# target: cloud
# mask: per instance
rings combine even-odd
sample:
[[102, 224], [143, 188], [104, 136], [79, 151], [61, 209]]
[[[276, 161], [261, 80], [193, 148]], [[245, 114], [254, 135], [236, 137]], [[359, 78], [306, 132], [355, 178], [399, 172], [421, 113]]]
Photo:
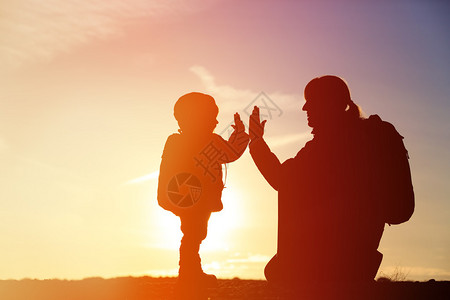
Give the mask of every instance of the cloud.
[[[148, 275], [155, 277], [176, 277], [178, 274], [179, 270], [177, 268], [173, 268], [171, 269], [153, 269], [147, 270], [143, 272], [132, 274], [135, 276], [150, 276]], [[128, 276], [130, 275], [128, 274], [127, 274]]]
[[[282, 117], [284, 112], [290, 110], [298, 110], [298, 103], [303, 96], [295, 94], [288, 94], [280, 92], [269, 93], [264, 91], [253, 91], [249, 89], [241, 89], [235, 88], [229, 85], [221, 85], [217, 84], [215, 78], [207, 69], [198, 65], [190, 67], [190, 71], [194, 73], [202, 82], [207, 92], [211, 94], [216, 100], [220, 108], [221, 113], [228, 115], [235, 112], [239, 112], [245, 125], [254, 105], [260, 106], [260, 112], [263, 119], [272, 119]], [[299, 133], [289, 133], [276, 136], [267, 139], [268, 143], [271, 147], [285, 146], [300, 141], [305, 140], [311, 137], [309, 128], [307, 131]], [[231, 123], [221, 128], [217, 128], [218, 133], [228, 135]], [[286, 120], [286, 124], [290, 121], [291, 120]], [[267, 109], [263, 109], [266, 105]]]
[[289, 134], [278, 136], [271, 138], [267, 138], [267, 142], [270, 146], [271, 147], [279, 147], [284, 146], [301, 141], [306, 141], [306, 140], [311, 138], [311, 134], [308, 130], [307, 132], [304, 132], [296, 134]]
[[190, 71], [194, 73], [201, 81], [205, 87], [206, 91], [212, 95], [220, 105], [220, 110], [226, 112], [243, 110], [250, 104], [259, 97], [265, 97], [271, 100], [274, 105], [278, 106], [282, 111], [288, 107], [292, 106], [292, 103], [298, 103], [299, 99], [299, 95], [293, 94], [288, 94], [277, 92], [268, 93], [267, 91], [253, 91], [249, 89], [241, 89], [235, 88], [229, 85], [221, 85], [217, 84], [214, 76], [205, 68], [203, 66], [195, 65], [190, 68]]
[[156, 179], [157, 179], [159, 175], [159, 171], [158, 170], [153, 172], [130, 180], [124, 183], [125, 185], [134, 184], [138, 184]]
[[238, 274], [241, 279], [264, 279], [263, 271], [266, 264], [270, 261], [271, 257], [266, 255], [260, 254], [252, 254], [250, 253], [246, 255], [239, 254], [235, 254], [233, 258], [219, 260], [215, 260], [209, 263], [205, 263], [203, 267], [206, 272], [215, 274], [223, 278], [235, 278]]
[[200, 0], [186, 2], [181, 0], [130, 0], [126, 1], [120, 0], [48, 0], [44, 1], [36, 0], [14, 0], [2, 5], [0, 28], [1, 45], [0, 50], [0, 67], [17, 67], [29, 62], [42, 61], [47, 61], [60, 53], [68, 52], [73, 48], [85, 44], [96, 39], [105, 39], [122, 35], [124, 26], [131, 20], [141, 18], [157, 18], [173, 13], [183, 13], [198, 9], [200, 5], [205, 6]]
[[209, 71], [205, 68], [201, 66], [196, 65], [191, 67], [190, 69], [201, 81], [204, 86], [205, 86], [206, 92], [211, 94], [215, 98], [218, 103], [220, 107], [220, 111], [227, 113], [234, 111], [243, 109], [246, 105], [256, 98], [259, 93], [246, 89], [248, 90], [237, 89], [231, 86], [227, 85], [220, 85], [216, 84], [215, 79]]
[[258, 254], [252, 254], [254, 255], [250, 255], [247, 257], [242, 258], [238, 258], [228, 259], [227, 262], [230, 263], [246, 263], [244, 264], [253, 263], [264, 263], [266, 264], [272, 257], [266, 255]]

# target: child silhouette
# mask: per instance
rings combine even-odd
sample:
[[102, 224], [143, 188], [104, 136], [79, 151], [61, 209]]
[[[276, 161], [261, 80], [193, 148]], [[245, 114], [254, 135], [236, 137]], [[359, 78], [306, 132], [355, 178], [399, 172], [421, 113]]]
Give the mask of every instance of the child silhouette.
[[216, 285], [216, 276], [203, 273], [199, 251], [200, 245], [207, 235], [207, 226], [211, 213], [222, 210], [221, 194], [224, 187], [222, 180], [222, 164], [234, 161], [240, 157], [248, 145], [248, 136], [238, 113], [234, 114], [234, 130], [227, 142], [213, 131], [218, 123], [216, 119], [219, 110], [213, 97], [201, 93], [193, 92], [180, 97], [174, 107], [174, 114], [179, 126], [179, 132], [169, 136], [166, 142], [162, 156], [158, 186], [158, 203], [165, 209], [180, 217], [183, 236], [181, 240], [178, 283], [183, 286], [196, 286], [206, 287]]

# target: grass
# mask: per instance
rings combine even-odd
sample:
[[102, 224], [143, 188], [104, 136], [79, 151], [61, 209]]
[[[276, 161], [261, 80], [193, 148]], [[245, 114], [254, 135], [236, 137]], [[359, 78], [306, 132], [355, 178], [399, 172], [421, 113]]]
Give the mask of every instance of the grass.
[[383, 273], [385, 272], [380, 272], [380, 274], [378, 278], [377, 277], [377, 281], [381, 282], [385, 281], [394, 282], [398, 282], [407, 281], [407, 278], [409, 274], [409, 271], [407, 272], [402, 268], [398, 266], [396, 266], [393, 272], [389, 274]]

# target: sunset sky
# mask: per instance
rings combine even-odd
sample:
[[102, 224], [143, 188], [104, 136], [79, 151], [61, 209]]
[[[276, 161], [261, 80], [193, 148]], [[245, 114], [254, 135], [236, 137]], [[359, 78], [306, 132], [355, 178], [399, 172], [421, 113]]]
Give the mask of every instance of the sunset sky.
[[[0, 279], [109, 277], [178, 274], [179, 219], [158, 206], [156, 200], [157, 179], [162, 150], [167, 137], [178, 130], [172, 107], [181, 95], [193, 91], [208, 93], [215, 98], [220, 110], [216, 134], [226, 130], [235, 112], [239, 112], [244, 122], [248, 122], [246, 107], [263, 93], [281, 109], [266, 122], [266, 140], [281, 161], [294, 156], [312, 136], [302, 111], [304, 86], [314, 77], [332, 73], [348, 81], [354, 101], [361, 106], [366, 115], [377, 114], [394, 124], [403, 136], [409, 153], [416, 199], [416, 210], [411, 220], [403, 225], [386, 227], [379, 250], [385, 255], [379, 272], [390, 274], [397, 268], [411, 280], [450, 279], [450, 100], [450, 5], [445, 1], [331, 1], [120, 0], [3, 0], [0, 8]], [[264, 266], [276, 251], [277, 195], [258, 172], [247, 150], [241, 159], [228, 166], [227, 187], [223, 195], [224, 211], [212, 215], [207, 238], [202, 246], [201, 254], [205, 270], [222, 278], [243, 278], [262, 279]]]

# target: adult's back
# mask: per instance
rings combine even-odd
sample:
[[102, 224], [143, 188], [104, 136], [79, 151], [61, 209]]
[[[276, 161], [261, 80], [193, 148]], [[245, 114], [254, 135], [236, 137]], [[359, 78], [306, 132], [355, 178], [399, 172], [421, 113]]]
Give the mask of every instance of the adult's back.
[[373, 181], [372, 194], [380, 204], [384, 220], [387, 224], [400, 224], [409, 220], [414, 211], [415, 203], [408, 153], [403, 142], [403, 138], [391, 123], [384, 121], [377, 115], [372, 115], [364, 122], [365, 130], [370, 140], [371, 166], [373, 177]]
[[294, 274], [290, 277], [308, 281], [342, 281], [369, 280], [374, 278], [381, 260], [381, 255], [377, 250], [383, 232], [384, 224], [379, 204], [369, 191], [372, 183], [372, 176], [370, 167], [370, 141], [363, 129], [363, 121], [354, 121], [336, 128], [336, 131], [325, 136], [317, 135], [300, 150], [296, 157], [288, 160], [282, 164], [279, 192], [279, 208], [278, 255], [287, 270], [290, 266]]

